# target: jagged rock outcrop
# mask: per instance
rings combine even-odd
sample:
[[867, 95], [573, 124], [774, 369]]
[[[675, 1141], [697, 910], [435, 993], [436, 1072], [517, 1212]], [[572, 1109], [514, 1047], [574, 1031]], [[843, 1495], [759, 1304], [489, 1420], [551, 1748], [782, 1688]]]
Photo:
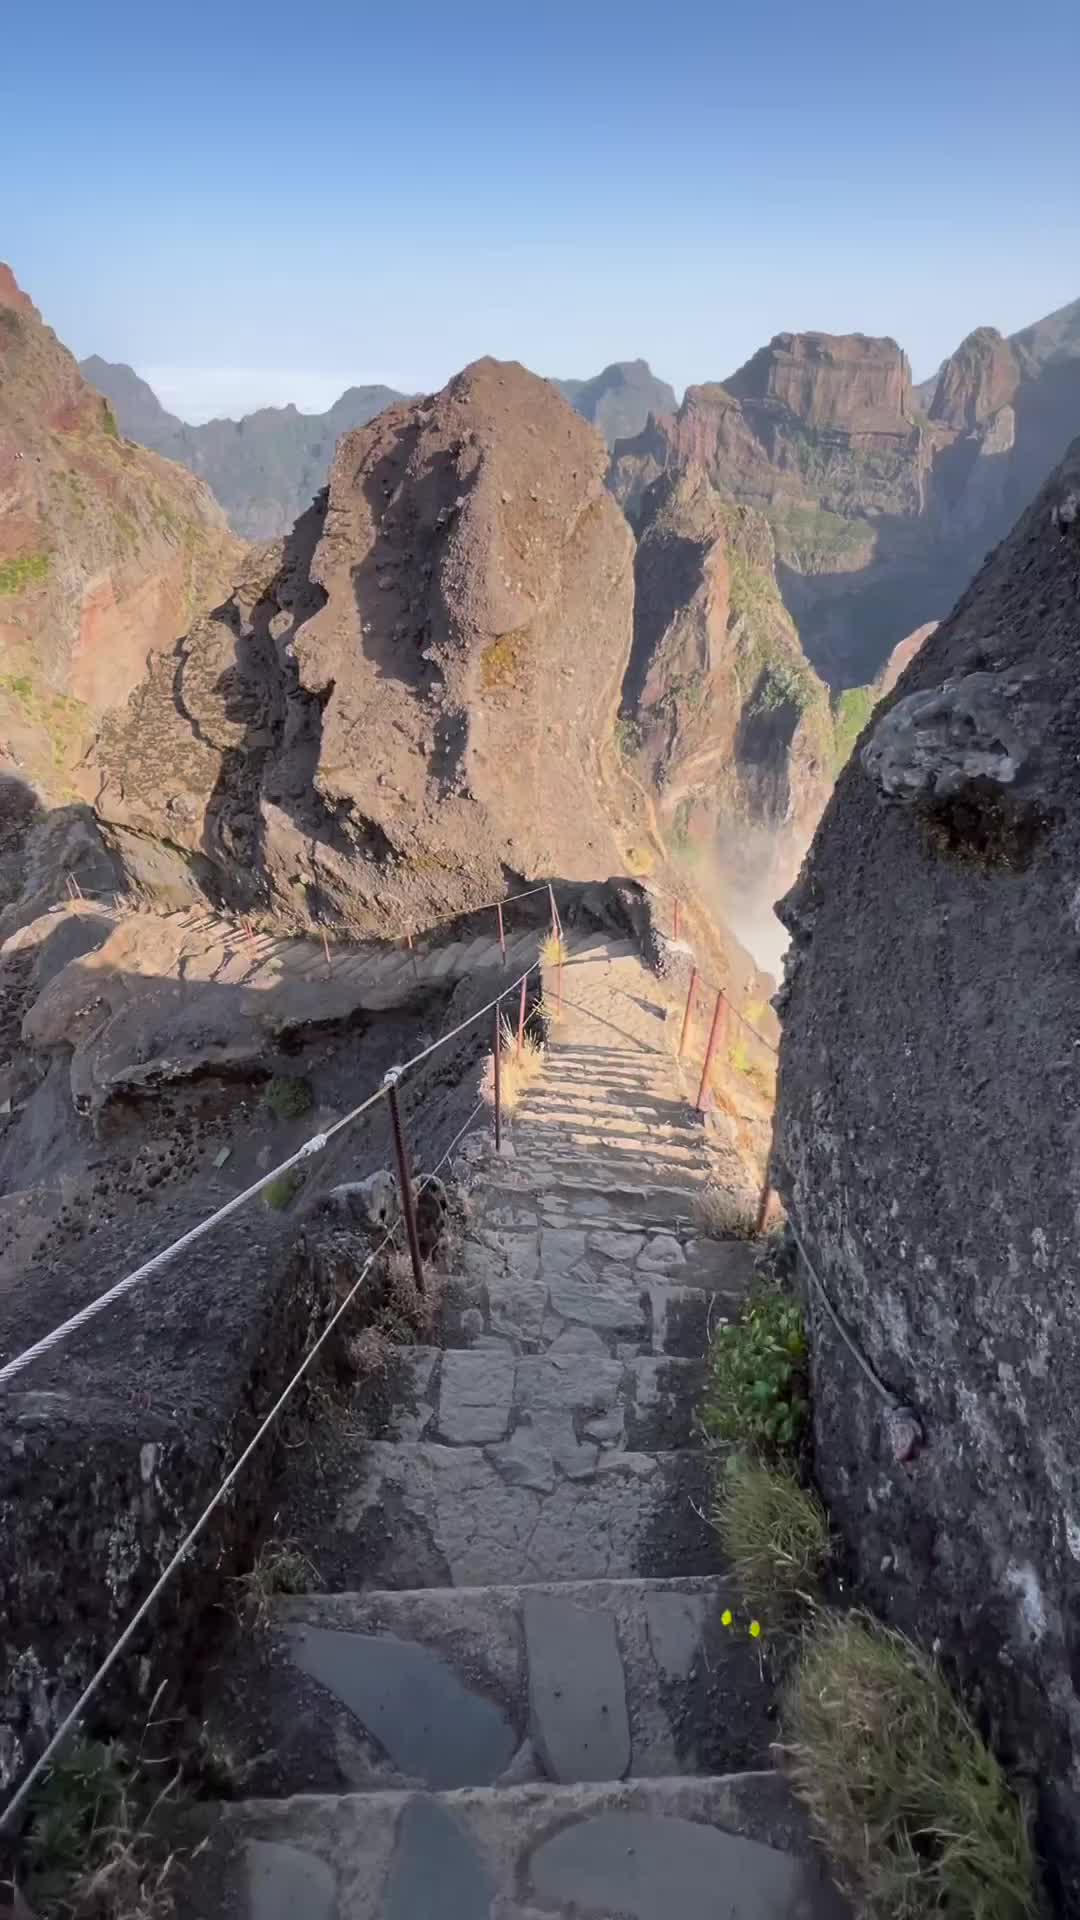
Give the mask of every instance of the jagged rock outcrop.
[[52, 795], [70, 788], [70, 773], [102, 713], [127, 699], [153, 649], [171, 641], [226, 587], [243, 551], [204, 486], [182, 469], [122, 439], [107, 403], [85, 383], [74, 360], [47, 326], [8, 268], [0, 267], [0, 763], [16, 767]]
[[227, 901], [364, 932], [405, 932], [501, 894], [507, 875], [605, 878], [621, 866], [600, 801], [599, 752], [612, 727], [631, 635], [632, 536], [604, 485], [603, 443], [548, 384], [517, 366], [484, 359], [457, 376], [441, 394], [393, 408], [339, 443], [327, 496], [302, 519], [284, 547], [259, 551], [231, 600], [153, 664], [124, 716], [103, 730], [87, 795], [121, 844], [130, 870], [178, 893], [199, 883]]
[[912, 391], [906, 357], [893, 339], [782, 333], [724, 382], [691, 387], [674, 416], [653, 415], [639, 434], [615, 445], [610, 473], [612, 487], [634, 520], [647, 487], [665, 469], [699, 464], [724, 497], [765, 510], [774, 529], [781, 589], [809, 659], [837, 690], [874, 681], [888, 654], [909, 632], [944, 613], [991, 546], [1002, 537], [1080, 426], [1080, 357], [1072, 308], [1007, 342], [993, 328], [976, 329], [927, 384]]
[[342, 434], [369, 421], [382, 410], [406, 397], [383, 384], [348, 388], [324, 414], [304, 414], [293, 405], [260, 408], [239, 420], [217, 419], [194, 426], [165, 410], [151, 387], [124, 363], [110, 363], [95, 355], [79, 363], [84, 376], [111, 402], [123, 433], [189, 468], [206, 482], [226, 512], [235, 531], [248, 539], [263, 540], [284, 535], [325, 485], [334, 450]]
[[[1007, 1758], [1022, 1762], [1040, 1794], [1040, 1843], [1059, 1869], [1064, 1910], [1080, 1901], [1080, 1716], [1077, 1563], [1080, 1558], [1080, 1262], [1075, 1145], [1080, 1129], [1076, 963], [1080, 933], [1080, 682], [1075, 671], [1080, 585], [1080, 440], [1006, 542], [910, 664], [841, 778], [797, 886], [780, 909], [793, 937], [786, 988], [775, 1174], [792, 1218], [836, 1312], [886, 1391], [874, 1387], [809, 1291], [814, 1330], [816, 1468], [867, 1598], [927, 1644], [939, 1641]], [[913, 1411], [904, 1428], [888, 1412], [897, 1402]]]
[[784, 939], [771, 903], [793, 879], [830, 790], [834, 771], [834, 740], [827, 691], [806, 660], [776, 584], [772, 533], [763, 514], [722, 501], [699, 466], [663, 474], [643, 498], [635, 570], [634, 643], [623, 691], [620, 744], [637, 773], [656, 797], [658, 821], [673, 856], [685, 863], [721, 921], [731, 925], [763, 966], [777, 967]]
[[674, 413], [677, 403], [675, 392], [667, 383], [657, 378], [645, 360], [612, 363], [590, 380], [555, 380], [553, 384], [584, 418], [599, 429], [610, 448], [619, 439], [636, 435], [645, 427], [650, 415]]

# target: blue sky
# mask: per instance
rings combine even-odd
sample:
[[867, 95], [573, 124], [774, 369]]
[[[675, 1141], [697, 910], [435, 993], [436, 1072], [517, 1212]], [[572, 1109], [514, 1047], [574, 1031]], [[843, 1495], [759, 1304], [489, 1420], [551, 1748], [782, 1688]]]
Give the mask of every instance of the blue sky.
[[589, 375], [611, 359], [643, 355], [676, 386], [727, 374], [778, 329], [893, 333], [922, 377], [977, 323], [1013, 330], [1079, 295], [1080, 6], [1047, 0], [1029, 15], [998, 0], [911, 0], [899, 9], [848, 0], [775, 0], [743, 5], [550, 0], [542, 5], [319, 0], [305, 9], [276, 0], [193, 0], [165, 9], [129, 0], [39, 0], [7, 9], [0, 82], [0, 253], [72, 349], [130, 362], [154, 377], [171, 405], [192, 417], [290, 398], [321, 407], [350, 379], [429, 389], [481, 352], [519, 358], [543, 373]]

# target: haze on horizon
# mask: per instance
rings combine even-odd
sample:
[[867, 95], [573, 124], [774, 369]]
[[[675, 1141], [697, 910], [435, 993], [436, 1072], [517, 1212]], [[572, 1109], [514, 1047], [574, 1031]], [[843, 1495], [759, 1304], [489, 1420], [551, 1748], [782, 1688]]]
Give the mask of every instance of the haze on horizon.
[[192, 421], [287, 402], [320, 411], [351, 383], [431, 390], [467, 361], [488, 352], [558, 376], [589, 376], [614, 359], [644, 356], [674, 386], [724, 377], [778, 330], [814, 328], [896, 336], [921, 379], [978, 323], [1015, 331], [1080, 293], [1080, 214], [1074, 195], [1080, 12], [1064, 0], [1050, 0], [1023, 41], [1003, 0], [911, 3], [898, 18], [842, 0], [826, 11], [783, 0], [767, 10], [717, 9], [675, 0], [661, 23], [638, 0], [573, 7], [561, 0], [527, 16], [486, 0], [368, 13], [334, 0], [304, 22], [277, 0], [193, 1], [180, 18], [116, 0], [93, 10], [64, 0], [51, 9], [20, 9], [7, 21], [0, 91], [0, 165], [6, 185], [2, 251], [50, 323], [75, 352], [130, 362], [169, 408]]

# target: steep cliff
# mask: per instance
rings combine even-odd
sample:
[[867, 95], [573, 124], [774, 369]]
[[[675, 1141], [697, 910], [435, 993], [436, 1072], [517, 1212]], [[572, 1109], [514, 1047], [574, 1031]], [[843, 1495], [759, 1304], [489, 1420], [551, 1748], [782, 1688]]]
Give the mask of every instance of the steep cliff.
[[674, 416], [654, 415], [637, 436], [620, 441], [614, 448], [609, 481], [633, 520], [648, 486], [663, 470], [700, 464], [721, 495], [766, 511], [775, 533], [780, 587], [810, 660], [837, 690], [872, 681], [903, 636], [943, 614], [988, 550], [1007, 530], [1080, 426], [1080, 363], [1069, 309], [1008, 342], [992, 328], [977, 328], [924, 387], [912, 391], [906, 358], [893, 339], [781, 333], [724, 383], [691, 387]]
[[382, 385], [349, 388], [324, 414], [303, 414], [294, 405], [261, 408], [239, 420], [217, 419], [198, 425], [188, 424], [162, 407], [151, 387], [123, 363], [109, 363], [95, 355], [80, 363], [83, 374], [113, 405], [121, 432], [189, 468], [208, 484], [238, 534], [257, 541], [284, 535], [325, 485], [335, 446], [342, 434], [365, 423], [405, 396]]
[[183, 469], [123, 440], [107, 403], [84, 382], [74, 360], [52, 333], [6, 267], [0, 266], [0, 756], [54, 796], [68, 792], [72, 770], [102, 713], [127, 699], [153, 649], [170, 642], [224, 589], [243, 551], [204, 486]]
[[775, 582], [773, 538], [763, 514], [722, 501], [699, 466], [662, 475], [641, 501], [635, 571], [634, 642], [623, 690], [620, 740], [624, 753], [656, 798], [658, 820], [671, 853], [686, 868], [721, 920], [732, 926], [762, 965], [777, 968], [784, 936], [771, 910], [773, 900], [793, 879], [830, 790], [833, 774], [833, 733], [827, 691], [805, 659]]
[[1076, 966], [1080, 945], [1080, 680], [1080, 441], [948, 618], [922, 645], [842, 775], [799, 881], [781, 909], [792, 934], [784, 1017], [775, 1173], [793, 1219], [831, 1303], [885, 1391], [855, 1362], [813, 1290], [816, 1467], [865, 1594], [928, 1645], [937, 1639], [966, 1682], [1005, 1756], [1022, 1761], [1039, 1788], [1042, 1833], [1073, 1911], [1080, 1896], [1080, 1613], [1076, 1604], [1080, 1539], [1080, 1239], [1076, 1142], [1080, 1135]]
[[402, 933], [500, 894], [507, 875], [604, 878], [622, 868], [599, 797], [598, 753], [612, 726], [632, 631], [632, 536], [604, 485], [604, 444], [548, 384], [515, 365], [481, 360], [436, 396], [392, 408], [339, 443], [327, 492], [281, 547], [257, 551], [234, 597], [152, 665], [125, 713], [102, 731], [86, 795], [121, 842], [129, 867], [156, 886], [182, 892], [197, 884], [234, 903], [362, 931]]

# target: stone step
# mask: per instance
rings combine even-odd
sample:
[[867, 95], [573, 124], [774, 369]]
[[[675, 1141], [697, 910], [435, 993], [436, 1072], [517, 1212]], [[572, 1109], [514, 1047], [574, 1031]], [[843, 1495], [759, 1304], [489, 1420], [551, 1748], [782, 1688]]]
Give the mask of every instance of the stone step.
[[219, 1713], [223, 1725], [242, 1726], [253, 1758], [244, 1789], [254, 1796], [426, 1786], [433, 1790], [546, 1780], [563, 1783], [734, 1771], [768, 1764], [776, 1714], [746, 1614], [731, 1583], [719, 1577], [666, 1580], [587, 1581], [375, 1593], [315, 1593], [275, 1601], [267, 1632], [231, 1659]]
[[552, 1224], [578, 1225], [586, 1218], [590, 1224], [604, 1223], [629, 1230], [671, 1231], [680, 1235], [696, 1231], [694, 1204], [701, 1183], [657, 1186], [653, 1183], [632, 1184], [606, 1179], [592, 1179], [584, 1171], [562, 1172], [556, 1177], [539, 1168], [535, 1178], [527, 1163], [510, 1163], [499, 1171], [500, 1187], [489, 1187], [489, 1193], [507, 1206], [533, 1201]]
[[441, 1335], [444, 1345], [469, 1346], [481, 1335], [508, 1343], [516, 1353], [534, 1353], [571, 1340], [617, 1358], [632, 1354], [695, 1357], [706, 1351], [712, 1326], [733, 1315], [745, 1295], [753, 1267], [750, 1243], [691, 1241], [686, 1249], [673, 1235], [611, 1230], [610, 1226], [552, 1228], [511, 1209], [510, 1223], [489, 1227], [488, 1219], [505, 1220], [504, 1209], [482, 1215], [461, 1251], [454, 1308], [447, 1313]]
[[[608, 1400], [602, 1378], [588, 1400], [588, 1376], [613, 1363], [580, 1353], [580, 1365], [574, 1407], [533, 1406], [532, 1418], [502, 1440], [481, 1445], [398, 1439], [356, 1443], [355, 1456], [342, 1461], [342, 1484], [348, 1484], [330, 1531], [314, 1549], [327, 1586], [367, 1590], [711, 1573], [717, 1569], [716, 1539], [702, 1515], [708, 1502], [708, 1461], [700, 1450], [645, 1452], [615, 1441], [601, 1445]], [[450, 1353], [446, 1361], [503, 1358], [502, 1353]], [[553, 1355], [518, 1360], [517, 1367], [549, 1365]], [[627, 1415], [622, 1407], [607, 1412], [613, 1430]], [[479, 1421], [479, 1414], [461, 1400], [462, 1419]], [[430, 1410], [420, 1401], [415, 1419], [426, 1422]], [[670, 1369], [679, 1362], [640, 1363]]]
[[688, 1145], [676, 1140], [665, 1140], [657, 1136], [622, 1135], [612, 1131], [588, 1133], [568, 1128], [546, 1128], [530, 1123], [526, 1112], [524, 1125], [520, 1116], [514, 1122], [514, 1139], [518, 1152], [535, 1150], [543, 1154], [551, 1165], [588, 1156], [589, 1164], [614, 1165], [621, 1156], [663, 1169], [687, 1167], [704, 1172], [708, 1169], [707, 1153], [699, 1138]]
[[[638, 1354], [609, 1355], [592, 1326], [571, 1321], [546, 1352], [516, 1355], [501, 1343], [468, 1349], [396, 1348], [396, 1371], [404, 1406], [387, 1419], [390, 1434], [452, 1448], [487, 1447], [515, 1485], [547, 1484], [558, 1473], [581, 1479], [603, 1470], [601, 1460], [614, 1453], [643, 1453], [687, 1445], [692, 1435], [694, 1410], [703, 1379], [703, 1360]], [[585, 1284], [567, 1275], [565, 1299], [552, 1280], [552, 1292], [569, 1314], [589, 1311]], [[612, 1291], [608, 1310], [614, 1318], [627, 1310]]]
[[460, 1920], [680, 1920], [840, 1920], [845, 1911], [779, 1774], [747, 1771], [741, 1774], [565, 1786], [484, 1787], [437, 1793], [395, 1792], [297, 1796], [285, 1802], [258, 1800], [226, 1805], [190, 1868], [184, 1910], [202, 1920]]

